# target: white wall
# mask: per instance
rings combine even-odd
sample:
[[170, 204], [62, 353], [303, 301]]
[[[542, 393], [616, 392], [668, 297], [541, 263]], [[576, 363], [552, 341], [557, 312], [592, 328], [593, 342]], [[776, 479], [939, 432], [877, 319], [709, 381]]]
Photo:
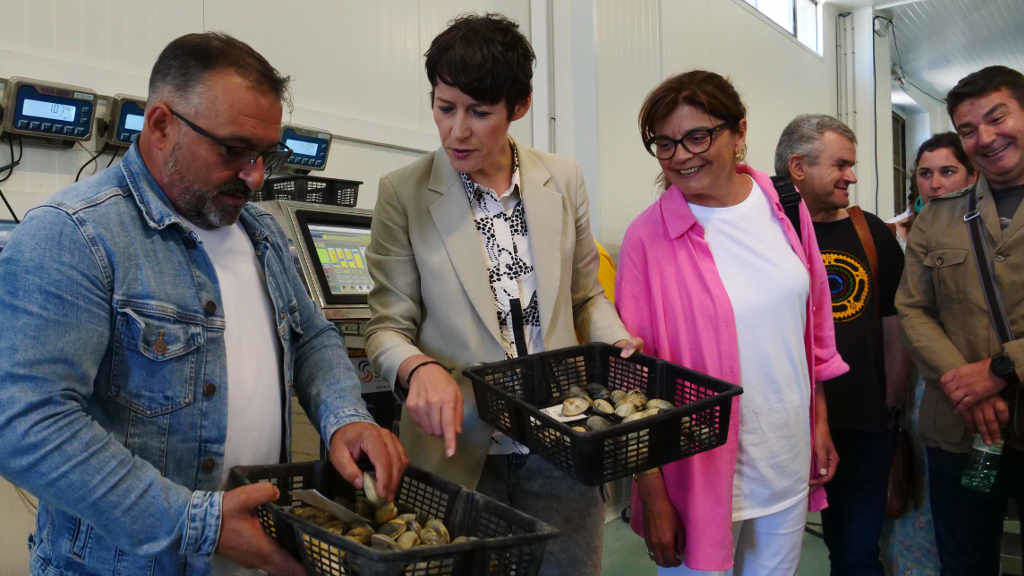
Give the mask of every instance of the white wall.
[[782, 129], [796, 114], [817, 112], [835, 114], [834, 16], [828, 11], [823, 20], [824, 56], [819, 56], [740, 0], [638, 0], [628, 3], [611, 0], [595, 0], [595, 22], [598, 165], [597, 181], [588, 181], [588, 188], [602, 218], [594, 224], [595, 235], [614, 252], [629, 222], [656, 199], [655, 180], [659, 170], [657, 162], [644, 151], [637, 125], [637, 115], [645, 95], [667, 76], [695, 68], [709, 69], [731, 78], [748, 109], [748, 161], [754, 167], [771, 173], [775, 146]]
[[[295, 109], [283, 121], [322, 128], [336, 135], [325, 176], [362, 180], [358, 206], [372, 209], [379, 177], [439, 145], [428, 103], [429, 86], [423, 70], [423, 55], [431, 39], [455, 16], [466, 11], [499, 11], [518, 21], [527, 37], [531, 30], [530, 0], [380, 0], [372, 3], [355, 0], [307, 0], [297, 16], [261, 9], [241, 0], [179, 0], [175, 2], [112, 0], [0, 0], [5, 26], [0, 38], [0, 77], [23, 76], [86, 87], [107, 95], [123, 93], [145, 96], [149, 71], [159, 51], [172, 39], [189, 31], [218, 30], [230, 33], [254, 46], [291, 79]], [[60, 150], [30, 142], [26, 145], [23, 163], [1, 187], [19, 216], [71, 182], [78, 168], [91, 154], [84, 149]], [[531, 114], [513, 125], [512, 134], [526, 145], [532, 144]], [[0, 149], [0, 164], [7, 164], [6, 146]]]

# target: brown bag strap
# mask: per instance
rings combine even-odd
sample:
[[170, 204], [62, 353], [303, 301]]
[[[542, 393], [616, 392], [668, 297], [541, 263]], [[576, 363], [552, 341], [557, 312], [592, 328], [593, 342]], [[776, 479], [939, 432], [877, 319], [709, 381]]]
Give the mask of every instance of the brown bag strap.
[[879, 271], [877, 252], [875, 244], [867, 222], [862, 210], [858, 206], [854, 205], [848, 208], [848, 212], [857, 235], [868, 260], [871, 278], [871, 287], [875, 294], [876, 306], [876, 312], [879, 317], [881, 311], [878, 290], [878, 269]]

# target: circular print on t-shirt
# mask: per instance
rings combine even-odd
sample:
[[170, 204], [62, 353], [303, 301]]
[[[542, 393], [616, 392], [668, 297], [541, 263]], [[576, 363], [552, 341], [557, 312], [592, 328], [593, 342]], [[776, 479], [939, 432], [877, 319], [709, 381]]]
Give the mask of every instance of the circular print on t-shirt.
[[828, 250], [822, 250], [822, 256], [827, 274], [831, 294], [833, 318], [835, 322], [850, 322], [861, 315], [869, 300], [870, 292], [869, 276], [866, 270], [857, 259], [847, 252]]

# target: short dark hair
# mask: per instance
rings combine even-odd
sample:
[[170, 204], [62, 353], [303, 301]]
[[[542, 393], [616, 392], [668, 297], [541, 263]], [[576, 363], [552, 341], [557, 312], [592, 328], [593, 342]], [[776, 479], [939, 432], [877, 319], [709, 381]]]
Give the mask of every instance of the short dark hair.
[[1020, 106], [1024, 108], [1024, 74], [1007, 66], [995, 65], [981, 69], [962, 78], [947, 94], [947, 112], [952, 120], [955, 111], [963, 102], [969, 99], [980, 97], [1005, 88], [1011, 93]]
[[639, 114], [638, 121], [641, 137], [646, 149], [648, 141], [655, 136], [656, 126], [673, 114], [678, 107], [685, 104], [701, 109], [709, 115], [718, 118], [727, 123], [727, 127], [734, 132], [738, 131], [740, 123], [746, 116], [746, 109], [738, 93], [730, 82], [725, 77], [713, 72], [702, 70], [691, 70], [668, 78], [651, 91], [644, 100]]
[[500, 14], [490, 13], [483, 16], [466, 14], [453, 20], [446, 29], [433, 39], [426, 53], [425, 70], [433, 91], [439, 81], [455, 87], [472, 98], [486, 104], [494, 104], [504, 100], [510, 117], [516, 107], [527, 100], [532, 92], [532, 79], [535, 54], [528, 40], [520, 31], [517, 23]]
[[953, 132], [936, 133], [920, 145], [917, 152], [914, 164], [914, 172], [923, 154], [924, 153], [946, 148], [950, 149], [957, 160], [965, 167], [969, 174], [973, 174], [976, 170], [968, 157], [963, 147], [959, 136]]
[[255, 86], [276, 95], [280, 101], [288, 101], [287, 91], [290, 78], [282, 75], [258, 52], [246, 43], [222, 32], [189, 33], [170, 42], [159, 55], [152, 69], [149, 82], [149, 94], [151, 98], [161, 92], [169, 90], [176, 94], [187, 95], [201, 85], [206, 75], [219, 70], [232, 70]]

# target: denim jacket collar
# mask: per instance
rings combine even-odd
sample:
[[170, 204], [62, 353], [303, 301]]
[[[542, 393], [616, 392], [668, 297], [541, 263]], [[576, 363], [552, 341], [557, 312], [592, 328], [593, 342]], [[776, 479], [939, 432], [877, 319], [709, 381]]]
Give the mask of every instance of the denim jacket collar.
[[[121, 169], [132, 195], [146, 222], [151, 228], [160, 230], [177, 223], [186, 233], [190, 233], [181, 214], [176, 211], [161, 186], [155, 179], [142, 158], [137, 143], [133, 143], [121, 163]], [[239, 219], [255, 245], [268, 240], [268, 232], [260, 223], [258, 217], [265, 211], [251, 204], [246, 204]]]

